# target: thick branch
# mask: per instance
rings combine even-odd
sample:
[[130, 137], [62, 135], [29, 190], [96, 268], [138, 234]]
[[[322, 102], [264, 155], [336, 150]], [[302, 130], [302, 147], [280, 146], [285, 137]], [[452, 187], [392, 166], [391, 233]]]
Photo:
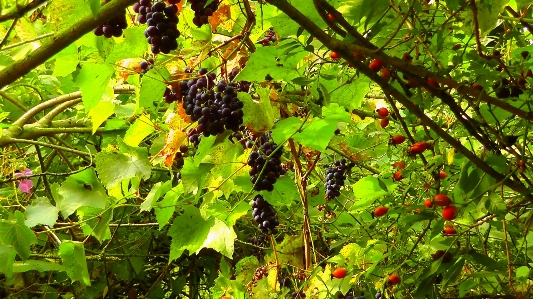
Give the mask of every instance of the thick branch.
[[95, 20], [91, 14], [71, 26], [71, 27], [55, 36], [52, 41], [42, 46], [21, 60], [14, 63], [0, 72], [0, 88], [5, 87], [43, 63], [82, 36], [123, 11], [130, 5], [134, 4], [137, 0], [115, 0], [108, 3], [102, 7], [98, 16]]

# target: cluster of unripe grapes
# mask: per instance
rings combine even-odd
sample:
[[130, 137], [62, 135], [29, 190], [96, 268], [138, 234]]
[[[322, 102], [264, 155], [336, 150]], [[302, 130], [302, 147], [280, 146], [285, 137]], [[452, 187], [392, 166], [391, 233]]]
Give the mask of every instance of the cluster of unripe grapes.
[[[127, 25], [126, 11], [124, 11], [105, 23], [99, 26], [93, 31], [96, 36], [104, 36], [105, 38], [118, 37], [122, 36], [123, 30], [127, 28], [128, 24]], [[106, 0], [105, 3], [109, 3], [109, 0]]]
[[192, 21], [198, 28], [205, 24], [209, 24], [209, 17], [213, 15], [218, 8], [219, 4], [219, 0], [213, 0], [210, 4], [206, 6], [207, 0], [190, 0], [191, 8], [194, 12], [194, 17]]
[[211, 135], [218, 135], [226, 130], [238, 131], [243, 121], [244, 114], [242, 110], [244, 105], [237, 97], [234, 84], [221, 80], [215, 86], [216, 73], [207, 74], [207, 69], [203, 68], [199, 70], [200, 78], [196, 78], [188, 81], [181, 81], [180, 86], [181, 94], [186, 94], [183, 103], [183, 107], [193, 121], [198, 121], [198, 125], [195, 129], [195, 134], [202, 134], [207, 137]]
[[345, 172], [355, 165], [352, 163], [346, 164], [347, 160], [343, 158], [343, 159], [335, 161], [334, 165], [328, 168], [326, 172], [326, 182], [324, 185], [326, 198], [328, 201], [339, 196], [340, 196], [340, 189], [344, 184], [344, 180], [346, 179]]
[[273, 42], [277, 41], [276, 32], [275, 34], [274, 27], [270, 27], [268, 32], [266, 36], [258, 41], [258, 43], [264, 45], [262, 46], [266, 46], [270, 45], [271, 42]]
[[256, 144], [257, 150], [251, 152], [248, 159], [248, 164], [251, 168], [249, 174], [251, 177], [251, 181], [254, 185], [254, 190], [260, 191], [265, 190], [271, 192], [274, 188], [274, 184], [280, 176], [284, 174], [286, 171], [281, 165], [282, 148], [275, 150], [279, 147], [277, 144], [270, 140], [270, 134], [266, 134], [255, 140], [261, 144]]
[[274, 234], [278, 232], [276, 227], [280, 224], [276, 216], [276, 212], [270, 203], [269, 203], [260, 195], [256, 195], [252, 201], [252, 215], [254, 219], [258, 224], [258, 228], [265, 234]]

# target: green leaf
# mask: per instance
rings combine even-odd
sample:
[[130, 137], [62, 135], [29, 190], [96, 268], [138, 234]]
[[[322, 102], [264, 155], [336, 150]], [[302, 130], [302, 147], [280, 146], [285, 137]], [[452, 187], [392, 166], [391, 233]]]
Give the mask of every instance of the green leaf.
[[51, 204], [48, 199], [42, 197], [32, 201], [32, 205], [27, 207], [25, 213], [26, 219], [25, 223], [28, 227], [32, 227], [41, 224], [47, 225], [52, 227], [57, 222], [59, 209]]
[[507, 213], [507, 208], [506, 204], [501, 196], [497, 193], [492, 193], [488, 196], [490, 197], [485, 201], [485, 205], [488, 211], [493, 214], [499, 215], [503, 215]]
[[302, 48], [299, 52], [288, 55], [283, 55], [284, 49], [279, 47], [284, 44], [291, 41], [283, 41], [276, 47], [258, 47], [255, 52], [251, 54], [249, 59], [246, 65], [236, 77], [234, 81], [264, 82], [267, 75], [269, 75], [275, 80], [283, 80], [288, 82], [302, 75], [298, 71], [298, 63], [309, 53]]
[[183, 184], [180, 183], [179, 185], [173, 188], [167, 192], [162, 200], [158, 202], [154, 205], [154, 210], [157, 220], [159, 224], [160, 231], [166, 224], [168, 224], [175, 211], [176, 207], [175, 206], [178, 200], [184, 192]]
[[65, 271], [65, 267], [63, 265], [56, 263], [47, 261], [35, 260], [28, 260], [24, 262], [17, 262], [13, 263], [13, 272], [17, 273], [21, 272], [25, 272], [35, 270], [39, 272], [52, 271]]
[[99, 177], [106, 187], [110, 189], [116, 186], [122, 180], [134, 177], [139, 177], [143, 179], [149, 179], [151, 172], [151, 165], [148, 156], [148, 152], [146, 148], [132, 147], [124, 143], [122, 139], [118, 136], [117, 140], [118, 152], [101, 152], [95, 155], [96, 168]]
[[109, 116], [113, 115], [115, 106], [111, 100], [101, 100], [89, 111], [88, 116], [91, 117], [92, 123], [92, 133], [94, 134], [101, 124], [109, 118]]
[[142, 26], [137, 26], [135, 27], [128, 28], [123, 31], [124, 39], [121, 43], [116, 43], [113, 49], [107, 58], [105, 63], [112, 64], [123, 59], [127, 58], [142, 57], [144, 52], [146, 51], [146, 48], [138, 45], [145, 45], [146, 41], [144, 36], [144, 32], [145, 28]]
[[356, 109], [360, 108], [363, 101], [364, 97], [370, 90], [370, 79], [365, 77], [361, 77], [348, 84], [344, 84], [330, 91], [330, 99], [331, 103], [335, 103], [350, 110]]
[[86, 260], [84, 244], [85, 243], [66, 240], [62, 242], [59, 248], [59, 252], [61, 257], [62, 262], [65, 267], [68, 277], [73, 281], [78, 281], [86, 285], [91, 285], [87, 264]]
[[77, 46], [73, 43], [64, 49], [53, 57], [50, 59], [55, 59], [55, 62], [52, 75], [58, 77], [63, 77], [68, 75], [76, 71], [79, 61], [78, 51]]
[[170, 262], [181, 256], [184, 251], [195, 252], [201, 248], [215, 222], [213, 218], [206, 220], [202, 218], [198, 209], [193, 206], [185, 206], [184, 209], [183, 214], [177, 217], [174, 221], [167, 234], [172, 238], [169, 261]]
[[485, 269], [489, 271], [494, 270], [500, 270], [497, 268], [501, 268], [496, 260], [484, 254], [479, 253], [473, 250], [472, 250], [468, 252], [467, 257], [469, 259], [477, 263], [486, 267], [488, 267]]
[[[146, 108], [151, 111], [155, 112], [155, 107], [154, 103], [158, 103], [162, 101], [162, 98], [167, 87], [167, 86], [164, 82], [169, 76], [168, 72], [166, 68], [160, 69], [156, 69], [154, 68], [150, 70], [142, 77], [141, 86], [137, 103], [137, 109], [142, 108]], [[165, 78], [161, 78], [161, 74], [163, 74]]]
[[144, 114], [139, 117], [127, 131], [124, 137], [124, 141], [127, 145], [132, 146], [138, 146], [141, 142], [145, 138], [154, 132], [155, 132], [154, 126], [152, 122], [149, 117], [149, 115]]
[[238, 92], [238, 98], [242, 101], [244, 105], [243, 109], [244, 114], [243, 121], [243, 126], [254, 128], [254, 130], [261, 132], [270, 130], [272, 127], [276, 118], [274, 109], [271, 104], [269, 96], [270, 92], [270, 89], [264, 88], [260, 88], [256, 90], [256, 91], [260, 98], [259, 101], [254, 101], [249, 93]]
[[377, 198], [388, 194], [388, 192], [382, 188], [379, 180], [373, 176], [366, 176], [358, 181], [352, 185], [352, 190], [354, 190], [354, 194], [359, 200], [354, 204], [352, 208], [365, 208], [372, 202]]
[[520, 266], [522, 267], [518, 267], [515, 271], [516, 273], [516, 277], [528, 277], [530, 272], [530, 271], [529, 267], [525, 266]]
[[196, 253], [203, 248], [211, 248], [215, 250], [228, 258], [232, 258], [234, 250], [234, 243], [237, 236], [234, 231], [232, 227], [227, 226], [224, 222], [219, 220], [220, 219], [215, 219], [214, 224], [210, 229], [209, 233], [207, 237], [203, 243], [200, 248], [198, 248]]
[[82, 99], [85, 107], [85, 111], [88, 112], [98, 104], [103, 94], [114, 71], [112, 68], [105, 64], [88, 63], [84, 63], [76, 80], [76, 85], [79, 86], [82, 92]]
[[29, 227], [25, 225], [25, 221], [24, 216], [20, 211], [15, 211], [15, 213], [10, 215], [9, 220], [0, 219], [0, 245], [11, 245], [16, 251], [23, 261], [27, 260], [29, 257], [31, 252], [30, 250], [30, 246], [37, 243], [37, 239], [33, 231]]
[[289, 137], [293, 134], [300, 128], [302, 124], [301, 120], [295, 117], [290, 117], [281, 120], [277, 122], [273, 130], [271, 135], [273, 139], [277, 144], [281, 144], [287, 141]]
[[442, 288], [445, 289], [448, 284], [456, 279], [459, 274], [460, 274], [465, 263], [465, 258], [461, 257], [456, 260], [454, 264], [443, 276], [442, 284]]
[[[326, 148], [334, 134], [334, 132], [339, 122], [350, 122], [351, 120], [347, 112], [342, 108], [336, 104], [332, 104], [328, 107], [323, 107], [322, 112], [323, 118], [314, 117], [310, 123], [304, 127], [302, 131], [294, 136], [294, 139], [304, 146], [323, 152]], [[320, 139], [316, 137], [320, 135]]]
[[108, 197], [105, 190], [100, 182], [99, 182], [93, 169], [88, 169], [70, 176], [64, 181], [59, 190], [60, 198], [57, 199], [57, 207], [60, 209], [63, 216], [67, 217], [73, 213], [79, 208], [84, 206], [102, 209], [105, 207]]
[[189, 193], [196, 194], [203, 185], [207, 175], [209, 171], [214, 165], [210, 163], [203, 163], [197, 166], [196, 166], [187, 158], [184, 166], [180, 172], [182, 176], [182, 181], [184, 188], [184, 193]]
[[11, 278], [13, 275], [13, 265], [16, 255], [16, 251], [12, 245], [0, 245], [0, 273], [4, 273], [7, 278]]
[[264, 199], [274, 206], [290, 206], [295, 200], [299, 199], [298, 190], [295, 182], [293, 178], [287, 174], [277, 179], [274, 185], [274, 190], [271, 192], [264, 191], [260, 192], [264, 197]]
[[153, 185], [152, 188], [147, 196], [141, 205], [140, 208], [141, 211], [148, 211], [152, 210], [153, 202], [158, 200], [161, 196], [161, 195], [166, 194], [169, 192], [172, 187], [172, 181], [168, 180], [170, 181], [167, 181], [163, 184], [159, 182]]
[[92, 13], [95, 18], [98, 16], [98, 12], [99, 12], [101, 6], [100, 4], [100, 0], [89, 0], [89, 2], [91, 10]]

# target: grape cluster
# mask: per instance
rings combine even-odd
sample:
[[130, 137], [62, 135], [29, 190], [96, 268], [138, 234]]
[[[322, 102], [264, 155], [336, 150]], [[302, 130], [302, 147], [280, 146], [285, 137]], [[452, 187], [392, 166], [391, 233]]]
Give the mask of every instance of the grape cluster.
[[147, 14], [151, 12], [152, 1], [150, 0], [139, 0], [138, 2], [134, 4], [133, 8], [134, 12], [139, 14], [137, 18], [137, 21], [141, 24], [146, 24], [147, 22]]
[[361, 296], [356, 296], [354, 291], [353, 290], [349, 290], [346, 294], [347, 295], [343, 295], [340, 292], [338, 298], [341, 299], [365, 299], [364, 293], [361, 294]]
[[[249, 92], [251, 84], [250, 82], [246, 81], [240, 81], [235, 83], [236, 84], [236, 88], [238, 91], [245, 92]], [[231, 81], [235, 80], [234, 79], [240, 71], [240, 68], [236, 67], [232, 69], [232, 70], [228, 75], [229, 80]]]
[[270, 45], [271, 42], [275, 42], [277, 39], [276, 34], [274, 30], [274, 27], [270, 27], [268, 32], [266, 36], [258, 41], [258, 43], [264, 45], [262, 46], [266, 46]]
[[270, 233], [273, 234], [277, 233], [277, 226], [279, 225], [279, 221], [276, 217], [276, 212], [272, 206], [260, 195], [256, 195], [252, 202], [252, 215], [254, 219], [258, 224], [258, 228], [264, 233], [266, 234]]
[[[120, 37], [123, 33], [123, 29], [126, 29], [128, 25], [126, 16], [126, 12], [125, 10], [121, 13], [105, 23], [99, 26], [93, 31], [96, 36], [102, 36], [102, 35], [106, 38], [116, 37]], [[105, 3], [109, 3], [109, 0], [106, 0]]]
[[173, 92], [170, 88], [167, 87], [165, 91], [163, 96], [166, 103], [170, 104], [178, 100], [178, 98], [177, 94]]
[[257, 238], [253, 237], [248, 237], [248, 242], [256, 246], [258, 246], [253, 248], [253, 255], [257, 257], [258, 260], [260, 260], [264, 257], [265, 253], [263, 249], [257, 247], [265, 247], [267, 246], [267, 242], [266, 235], [262, 234], [260, 234]]
[[[251, 168], [249, 174], [251, 177], [251, 181], [254, 185], [254, 190], [260, 191], [265, 190], [271, 192], [274, 188], [273, 184], [275, 183], [280, 176], [284, 174], [286, 170], [281, 165], [282, 148], [276, 151], [278, 145], [270, 140], [270, 134], [262, 135], [260, 139], [261, 144], [257, 150], [251, 152], [248, 159], [248, 164]], [[273, 153], [272, 157], [268, 157]]]
[[343, 158], [343, 159], [335, 161], [334, 166], [328, 168], [326, 172], [326, 183], [324, 184], [326, 196], [326, 200], [330, 200], [339, 196], [340, 196], [340, 189], [344, 184], [344, 180], [346, 179], [345, 172], [347, 170], [354, 166], [353, 163], [346, 164], [347, 160]]
[[219, 0], [215, 0], [209, 4], [210, 5], [205, 6], [207, 0], [190, 0], [191, 4], [191, 8], [194, 12], [194, 17], [192, 21], [198, 28], [205, 24], [209, 24], [208, 17], [213, 15], [213, 14], [218, 8], [219, 4]]
[[[187, 81], [182, 81], [180, 85], [182, 94], [185, 89], [187, 93], [183, 102], [183, 107], [188, 115], [190, 115], [193, 121], [198, 121], [198, 125], [195, 129], [197, 134], [202, 134], [206, 137], [223, 133], [225, 129], [234, 131], [238, 131], [243, 121], [244, 114], [242, 110], [244, 105], [237, 97], [234, 84], [221, 80], [216, 86], [216, 93], [214, 81], [217, 78], [215, 73], [207, 74], [207, 69], [204, 68], [199, 70], [200, 78]], [[188, 88], [183, 88], [185, 84]]]
[[141, 75], [146, 73], [153, 68], [153, 66], [155, 62], [153, 58], [149, 58], [145, 61], [142, 61], [139, 65], [139, 66], [141, 70]]
[[163, 53], [167, 54], [172, 50], [177, 49], [178, 45], [177, 39], [180, 35], [178, 28], [177, 30], [178, 18], [176, 14], [178, 10], [176, 5], [172, 4], [166, 6], [165, 2], [156, 2], [150, 7], [150, 12], [146, 13], [146, 22], [148, 26], [144, 33], [148, 43], [152, 45], [151, 50], [153, 54]]

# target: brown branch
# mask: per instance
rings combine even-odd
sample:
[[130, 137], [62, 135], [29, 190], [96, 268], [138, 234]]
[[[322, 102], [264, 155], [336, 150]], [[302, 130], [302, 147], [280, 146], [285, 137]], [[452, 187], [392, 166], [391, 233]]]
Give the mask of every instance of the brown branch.
[[0, 48], [6, 43], [8, 38], [11, 33], [11, 32], [14, 28], [18, 20], [18, 18], [15, 18], [12, 23], [8, 30], [7, 31], [4, 37], [0, 43]]
[[313, 0], [313, 3], [317, 11], [320, 16], [333, 31], [338, 34], [342, 37], [345, 38], [347, 33], [335, 24], [336, 19], [332, 20], [329, 18], [326, 12], [318, 0]]
[[[93, 18], [93, 14], [89, 14], [62, 32], [56, 35], [53, 40], [34, 51], [21, 60], [14, 63], [4, 69], [0, 73], [0, 89], [12, 83], [40, 65], [78, 39], [95, 28], [123, 11], [130, 5], [134, 4], [138, 0], [115, 0], [108, 3], [101, 8], [97, 18]], [[43, 1], [35, 1], [31, 2], [41, 4]], [[19, 11], [14, 17], [19, 15]]]
[[23, 6], [17, 8], [19, 9], [17, 9], [9, 12], [3, 15], [0, 15], [0, 22], [3, 22], [12, 19], [17, 19], [22, 17], [27, 13], [32, 10], [47, 2], [46, 0], [35, 0]]

